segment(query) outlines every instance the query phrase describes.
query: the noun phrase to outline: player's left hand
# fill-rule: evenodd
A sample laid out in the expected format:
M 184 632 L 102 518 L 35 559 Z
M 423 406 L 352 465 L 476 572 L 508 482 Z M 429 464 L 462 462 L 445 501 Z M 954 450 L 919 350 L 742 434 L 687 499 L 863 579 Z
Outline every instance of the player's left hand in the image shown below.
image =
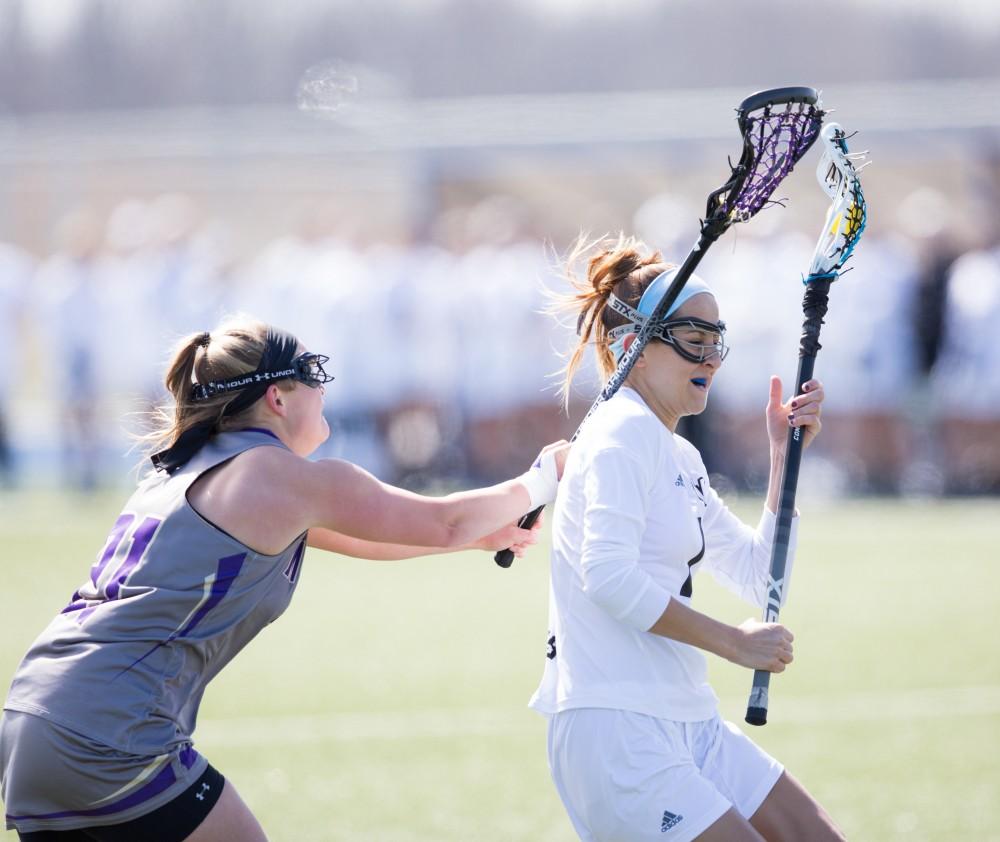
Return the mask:
M 485 550 L 492 552 L 510 548 L 514 554 L 516 558 L 523 558 L 528 549 L 538 542 L 543 519 L 541 515 L 530 529 L 522 529 L 515 522 L 479 539 L 471 544 L 469 548 Z
M 803 447 L 807 447 L 821 430 L 821 405 L 824 399 L 824 390 L 821 382 L 816 379 L 809 380 L 803 386 L 803 392 L 783 402 L 781 378 L 771 375 L 769 399 L 766 411 L 767 430 L 772 449 L 783 455 L 786 446 L 789 427 L 800 427 L 803 432 Z

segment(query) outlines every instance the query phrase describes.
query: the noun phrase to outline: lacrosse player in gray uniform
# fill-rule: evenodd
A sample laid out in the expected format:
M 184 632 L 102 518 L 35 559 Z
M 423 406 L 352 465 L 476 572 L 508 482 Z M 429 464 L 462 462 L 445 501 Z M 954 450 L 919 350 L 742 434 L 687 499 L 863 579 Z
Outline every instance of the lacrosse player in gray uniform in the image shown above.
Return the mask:
M 365 558 L 402 558 L 465 547 L 526 549 L 536 535 L 512 525 L 524 513 L 553 499 L 566 446 L 548 446 L 525 475 L 489 488 L 430 498 L 388 486 L 348 461 L 306 459 L 330 434 L 322 412 L 327 357 L 305 351 L 293 336 L 243 318 L 209 333 L 191 335 L 179 347 L 165 377 L 175 405 L 150 440 L 154 470 L 144 478 L 115 522 L 86 579 L 29 650 L 14 677 L 0 723 L 0 768 L 7 829 L 16 829 L 22 841 L 117 840 L 156 842 L 266 839 L 263 829 L 232 786 L 193 748 L 192 737 L 201 698 L 209 681 L 264 627 L 285 611 L 298 582 L 306 545 Z

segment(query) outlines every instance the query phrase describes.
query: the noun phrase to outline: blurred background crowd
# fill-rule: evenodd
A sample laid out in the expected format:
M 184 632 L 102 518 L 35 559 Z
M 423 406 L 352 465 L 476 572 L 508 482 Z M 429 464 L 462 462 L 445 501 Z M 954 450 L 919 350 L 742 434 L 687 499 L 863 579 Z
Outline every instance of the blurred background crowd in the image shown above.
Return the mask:
M 311 349 L 331 356 L 327 411 L 333 434 L 323 453 L 353 459 L 387 480 L 415 487 L 500 480 L 521 469 L 543 443 L 572 433 L 599 387 L 591 369 L 562 412 L 555 375 L 575 340 L 574 326 L 545 312 L 555 294 L 569 292 L 561 260 L 579 234 L 632 233 L 679 262 L 693 243 L 706 195 L 728 177 L 727 157 L 739 154 L 733 107 L 753 90 L 783 84 L 812 84 L 874 162 L 864 175 L 872 222 L 848 273 L 834 286 L 817 369 L 828 390 L 824 430 L 802 479 L 815 493 L 935 495 L 1000 492 L 1000 346 L 988 337 L 1000 320 L 1000 123 L 996 18 L 919 16 L 891 2 L 875 5 L 852 68 L 814 54 L 790 32 L 822 26 L 820 11 L 773 0 L 749 8 L 732 0 L 719 7 L 733 25 L 710 31 L 699 4 L 626 3 L 612 15 L 596 4 L 522 4 L 381 2 L 363 12 L 346 4 L 290 3 L 284 11 L 221 0 L 213 4 L 82 2 L 74 5 L 10 0 L 0 13 L 0 477 L 6 486 L 58 483 L 83 490 L 122 481 L 141 456 L 128 447 L 151 405 L 163 400 L 161 372 L 172 345 L 186 333 L 212 328 L 226 313 L 248 313 L 292 331 Z M 720 488 L 760 491 L 767 470 L 763 412 L 770 373 L 795 378 L 802 285 L 827 204 L 812 175 L 820 153 L 814 149 L 780 191 L 788 207 L 771 207 L 718 242 L 699 271 L 717 290 L 731 348 L 706 414 L 687 424 Z M 740 26 L 784 53 L 742 73 Z M 723 67 L 695 65 L 711 34 Z M 921 63 L 895 61 L 932 45 Z M 735 61 L 747 82 L 733 88 Z

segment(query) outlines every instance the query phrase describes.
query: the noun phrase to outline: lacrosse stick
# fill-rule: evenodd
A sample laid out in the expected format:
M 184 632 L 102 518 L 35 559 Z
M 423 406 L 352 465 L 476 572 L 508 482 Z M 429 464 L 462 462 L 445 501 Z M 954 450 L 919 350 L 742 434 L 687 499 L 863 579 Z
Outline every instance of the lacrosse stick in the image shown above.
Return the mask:
M 731 173 L 728 181 L 708 196 L 706 216 L 701 222 L 699 239 L 677 271 L 675 277 L 625 353 L 574 435 L 575 440 L 582 426 L 599 405 L 613 396 L 624 382 L 665 314 L 669 309 L 710 246 L 733 224 L 747 221 L 766 205 L 774 191 L 818 137 L 823 116 L 817 92 L 810 87 L 788 87 L 757 92 L 746 99 L 737 107 L 738 124 L 743 143 L 741 158 L 734 167 L 730 161 Z M 495 562 L 502 567 L 510 567 L 514 557 L 508 548 L 495 554 Z M 542 511 L 540 507 L 521 518 L 519 526 L 530 529 Z
M 866 226 L 867 209 L 858 174 L 863 167 L 864 153 L 849 154 L 844 130 L 837 123 L 830 123 L 822 131 L 821 136 L 825 149 L 817 170 L 817 179 L 832 201 L 812 259 L 803 300 L 804 320 L 799 352 L 799 364 L 795 394 L 801 394 L 803 384 L 812 378 L 815 360 L 821 346 L 818 340 L 827 308 L 830 287 L 851 255 Z M 784 579 L 802 450 L 802 427 L 794 427 L 789 432 L 785 454 L 776 528 L 771 557 L 764 622 L 777 622 L 785 583 Z M 767 722 L 769 684 L 771 673 L 765 670 L 755 670 L 745 720 L 751 725 L 763 725 Z

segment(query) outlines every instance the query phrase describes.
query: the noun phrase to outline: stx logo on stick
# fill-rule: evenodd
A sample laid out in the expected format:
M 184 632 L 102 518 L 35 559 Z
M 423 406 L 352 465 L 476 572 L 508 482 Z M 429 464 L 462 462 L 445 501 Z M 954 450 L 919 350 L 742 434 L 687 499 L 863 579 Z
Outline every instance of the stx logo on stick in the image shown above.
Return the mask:
M 769 577 L 767 606 L 765 616 L 765 622 L 777 622 L 779 613 L 784 582 L 784 577 L 776 580 L 772 577 Z

